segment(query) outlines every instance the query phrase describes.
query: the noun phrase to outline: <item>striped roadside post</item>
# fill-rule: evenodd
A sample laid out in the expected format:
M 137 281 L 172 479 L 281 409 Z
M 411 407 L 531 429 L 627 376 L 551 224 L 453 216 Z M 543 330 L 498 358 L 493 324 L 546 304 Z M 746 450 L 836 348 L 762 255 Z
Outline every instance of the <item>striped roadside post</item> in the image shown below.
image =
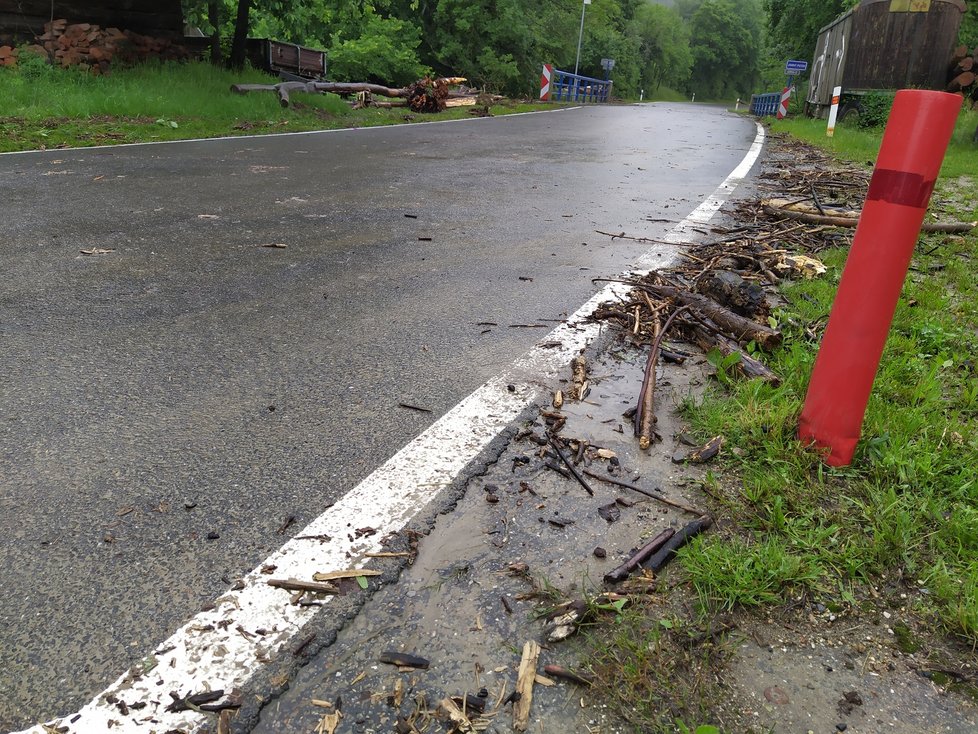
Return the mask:
M 788 113 L 788 108 L 791 92 L 791 86 L 785 88 L 781 94 L 780 101 L 777 113 L 777 119 L 784 119 Z
M 550 64 L 544 64 L 541 76 L 541 80 L 540 101 L 549 101 L 551 97 L 551 85 L 553 74 L 553 66 Z
M 836 86 L 833 90 L 832 102 L 828 120 L 827 137 L 833 137 L 836 125 L 840 101 L 842 88 L 841 86 Z
M 896 95 L 865 202 L 812 373 L 799 424 L 798 439 L 823 451 L 823 459 L 829 466 L 844 466 L 850 463 L 861 433 L 864 416 L 890 327 L 928 204 L 963 101 L 960 95 L 920 90 L 901 90 Z

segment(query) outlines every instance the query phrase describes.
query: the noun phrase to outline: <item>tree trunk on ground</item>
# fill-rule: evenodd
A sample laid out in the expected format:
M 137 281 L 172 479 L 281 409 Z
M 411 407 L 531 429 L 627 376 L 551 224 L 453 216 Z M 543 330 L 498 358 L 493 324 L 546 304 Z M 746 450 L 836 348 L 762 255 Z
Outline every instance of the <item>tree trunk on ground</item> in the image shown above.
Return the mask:
M 234 34 L 229 62 L 229 67 L 233 69 L 239 69 L 243 68 L 246 57 L 246 45 L 249 29 L 249 17 L 251 0 L 238 0 L 238 3 Z

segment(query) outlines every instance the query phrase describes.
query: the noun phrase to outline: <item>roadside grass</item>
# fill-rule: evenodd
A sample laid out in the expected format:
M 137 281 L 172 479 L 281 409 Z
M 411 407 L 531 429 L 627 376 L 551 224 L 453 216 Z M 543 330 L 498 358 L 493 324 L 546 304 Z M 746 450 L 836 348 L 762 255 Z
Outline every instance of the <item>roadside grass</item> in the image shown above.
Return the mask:
M 842 123 L 837 126 L 833 138 L 826 137 L 827 122 L 798 115 L 780 121 L 771 119 L 772 132 L 784 132 L 807 142 L 827 149 L 841 159 L 855 162 L 864 165 L 874 165 L 882 138 L 882 129 L 860 129 L 854 124 Z M 973 142 L 972 138 L 978 125 L 978 110 L 971 112 L 966 101 L 958 120 L 941 172 L 943 178 L 975 174 L 978 169 L 978 143 Z
M 849 468 L 833 469 L 822 465 L 813 454 L 802 449 L 794 434 L 818 345 L 812 337 L 824 328 L 847 253 L 840 248 L 819 253 L 829 270 L 821 279 L 787 284 L 782 291 L 787 304 L 775 313 L 785 336 L 784 347 L 766 359 L 784 381 L 778 388 L 756 382 L 728 382 L 683 405 L 685 414 L 702 437 L 724 434 L 729 448 L 717 470 L 729 470 L 735 479 L 712 487 L 727 513 L 748 532 L 725 538 L 699 538 L 680 555 L 705 611 L 773 603 L 800 589 L 836 603 L 855 603 L 860 585 L 895 578 L 914 593 L 918 614 L 941 622 L 946 632 L 978 644 L 978 357 L 978 276 L 978 234 L 965 236 L 929 235 L 919 240 L 874 387 L 856 457 Z M 962 170 L 974 174 L 976 153 L 957 143 L 949 152 L 934 201 L 952 217 L 978 219 L 974 178 L 960 180 Z M 880 135 L 859 131 L 859 152 L 878 145 Z M 811 129 L 805 121 L 794 121 L 780 129 Z M 809 137 L 833 151 L 839 146 Z
M 229 87 L 235 83 L 275 83 L 274 78 L 252 69 L 236 73 L 201 62 L 179 63 L 151 63 L 115 70 L 110 76 L 98 77 L 80 71 L 59 69 L 29 62 L 16 69 L 0 69 L 0 98 L 5 101 L 0 117 L 0 152 L 47 148 L 188 139 L 234 135 L 317 130 L 399 124 L 409 121 L 427 121 L 468 118 L 468 108 L 453 108 L 437 114 L 413 114 L 407 108 L 354 110 L 336 95 L 293 94 L 293 106 L 284 110 L 273 93 L 233 94 Z M 493 115 L 540 109 L 539 105 L 511 103 L 493 106 Z

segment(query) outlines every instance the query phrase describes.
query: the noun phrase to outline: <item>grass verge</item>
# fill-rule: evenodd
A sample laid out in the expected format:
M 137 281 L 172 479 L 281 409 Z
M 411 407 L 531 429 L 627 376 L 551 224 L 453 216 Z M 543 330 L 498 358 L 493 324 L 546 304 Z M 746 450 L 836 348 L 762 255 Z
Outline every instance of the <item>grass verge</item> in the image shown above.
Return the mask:
M 336 95 L 294 94 L 292 107 L 284 110 L 273 93 L 232 94 L 229 87 L 234 83 L 274 83 L 274 79 L 256 70 L 233 72 L 203 63 L 153 63 L 116 71 L 109 77 L 96 77 L 80 71 L 55 69 L 44 64 L 28 63 L 17 69 L 0 69 L 0 99 L 5 100 L 0 122 L 0 152 L 216 137 L 234 135 L 291 132 L 398 124 L 412 122 L 470 118 L 468 108 L 454 108 L 438 114 L 412 115 L 408 109 L 374 109 L 354 110 Z M 511 103 L 496 105 L 491 112 L 496 115 L 540 109 L 540 105 Z
M 918 243 L 870 400 L 858 452 L 851 467 L 830 470 L 800 448 L 795 438 L 797 420 L 818 346 L 810 335 L 824 329 L 847 253 L 836 248 L 820 253 L 830 272 L 821 279 L 788 284 L 782 292 L 787 304 L 776 315 L 785 334 L 785 346 L 769 360 L 784 380 L 779 388 L 752 382 L 711 389 L 701 402 L 686 405 L 687 417 L 703 435 L 724 434 L 740 456 L 727 452 L 723 467 L 736 473 L 732 491 L 722 492 L 725 508 L 748 533 L 725 540 L 700 539 L 683 554 L 683 562 L 705 608 L 749 606 L 780 600 L 788 587 L 797 587 L 852 603 L 854 586 L 890 574 L 918 592 L 915 598 L 919 614 L 941 620 L 947 632 L 978 644 L 978 479 L 973 466 L 978 453 L 978 279 L 975 274 L 978 234 L 963 236 L 926 235 Z M 978 203 L 971 197 L 976 182 L 961 172 L 974 172 L 976 152 L 956 141 L 948 153 L 934 204 L 952 217 L 978 219 Z M 849 153 L 879 147 L 880 132 L 853 131 L 859 147 L 844 138 Z M 780 126 L 793 133 L 812 130 L 807 120 Z M 820 139 L 823 146 L 835 151 L 840 143 Z

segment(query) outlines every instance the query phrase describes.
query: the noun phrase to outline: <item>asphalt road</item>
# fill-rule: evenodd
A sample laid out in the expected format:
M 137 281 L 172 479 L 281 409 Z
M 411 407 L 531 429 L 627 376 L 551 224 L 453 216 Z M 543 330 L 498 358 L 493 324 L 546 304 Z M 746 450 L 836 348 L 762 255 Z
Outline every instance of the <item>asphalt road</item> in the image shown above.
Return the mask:
M 512 328 L 513 323 L 551 326 L 596 291 L 590 279 L 623 271 L 648 246 L 596 235 L 594 229 L 657 237 L 685 216 L 737 165 L 756 134 L 752 123 L 715 108 L 677 104 L 585 109 L 460 122 L 313 134 L 0 156 L 0 585 L 0 731 L 74 711 L 156 644 L 453 405 L 547 333 L 547 328 Z M 398 407 L 398 402 L 429 408 L 428 414 Z

